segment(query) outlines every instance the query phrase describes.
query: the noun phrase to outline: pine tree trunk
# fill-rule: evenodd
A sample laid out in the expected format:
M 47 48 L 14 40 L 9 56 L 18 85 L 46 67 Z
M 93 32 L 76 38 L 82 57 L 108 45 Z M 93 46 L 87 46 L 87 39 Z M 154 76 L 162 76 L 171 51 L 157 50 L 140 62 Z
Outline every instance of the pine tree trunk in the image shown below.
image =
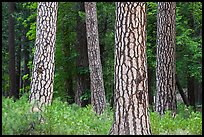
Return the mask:
M 56 2 L 39 2 L 38 5 L 38 10 L 36 30 L 36 34 L 35 51 L 33 63 L 33 67 L 31 85 L 31 91 L 29 99 L 31 103 L 34 103 L 32 111 L 41 111 L 42 106 L 45 105 L 50 104 L 52 99 L 53 94 L 54 72 L 54 55 L 55 51 L 56 31 L 57 11 L 58 3 Z
M 12 16 L 14 12 L 15 6 L 15 2 L 8 2 L 9 8 L 8 7 L 9 13 L 8 29 L 9 33 L 8 38 L 9 54 L 9 71 L 10 87 L 10 92 L 9 96 L 11 97 L 18 98 L 18 93 L 16 91 L 16 80 L 15 63 L 15 43 L 14 22 L 14 18 Z
M 192 107 L 193 105 L 194 110 L 195 108 L 195 98 L 194 83 L 194 77 L 189 75 L 188 74 L 187 81 L 187 90 L 189 103 Z
M 148 68 L 148 73 L 147 71 L 148 77 L 148 94 L 149 106 L 150 104 L 153 108 L 153 91 L 151 86 L 152 86 L 153 81 L 152 76 L 153 78 L 153 71 L 149 66 Z
M 158 2 L 157 26 L 157 59 L 156 64 L 157 62 L 156 71 L 156 88 L 157 92 L 156 97 L 156 111 L 161 115 L 163 115 L 166 110 L 172 110 L 173 113 L 176 113 L 176 91 L 175 70 L 175 23 L 176 19 L 175 16 L 176 2 Z
M 78 69 L 76 79 L 76 88 L 75 99 L 75 103 L 80 106 L 84 106 L 92 102 L 88 102 L 88 100 L 84 100 L 84 99 L 80 97 L 83 97 L 81 96 L 88 93 L 90 89 L 90 80 L 89 73 L 85 71 L 84 73 L 83 70 L 87 70 L 89 66 L 88 59 L 87 43 L 86 34 L 86 24 L 84 19 L 77 14 L 77 37 L 76 46 L 77 44 L 76 50 L 78 53 L 79 54 L 76 61 L 77 69 Z M 79 2 L 78 6 L 79 11 L 84 12 L 85 12 L 84 2 Z
M 23 29 L 22 44 L 24 59 L 24 66 L 23 75 L 27 75 L 28 73 L 28 78 L 23 81 L 24 92 L 27 93 L 28 91 L 28 87 L 30 84 L 30 79 L 29 81 L 30 74 L 30 70 L 28 66 L 29 60 L 29 49 L 28 40 L 26 36 L 26 28 Z
M 91 104 L 93 105 L 94 111 L 98 114 L 102 114 L 105 108 L 106 104 L 105 92 L 104 87 L 103 77 L 102 72 L 102 68 L 100 56 L 100 52 L 98 34 L 98 25 L 96 9 L 96 2 L 85 2 L 86 21 L 87 41 L 88 52 L 89 66 L 90 73 L 91 87 Z
M 146 2 L 116 2 L 116 20 L 115 49 L 115 62 L 114 83 L 115 87 L 114 92 L 114 105 L 115 111 L 114 118 L 114 122 L 110 131 L 111 135 L 151 135 L 150 126 L 150 122 L 148 108 L 148 87 L 147 72 L 146 49 Z
M 185 94 L 181 85 L 180 84 L 178 76 L 176 74 L 176 85 L 181 96 L 183 101 L 186 106 L 189 106 L 189 102 Z
M 20 83 L 21 85 L 20 81 L 21 83 L 21 42 L 17 45 L 16 51 L 17 49 L 16 53 L 17 51 L 16 56 L 16 90 L 17 98 L 19 98 L 19 94 L 21 86 Z M 21 38 L 20 36 L 19 41 L 21 41 Z

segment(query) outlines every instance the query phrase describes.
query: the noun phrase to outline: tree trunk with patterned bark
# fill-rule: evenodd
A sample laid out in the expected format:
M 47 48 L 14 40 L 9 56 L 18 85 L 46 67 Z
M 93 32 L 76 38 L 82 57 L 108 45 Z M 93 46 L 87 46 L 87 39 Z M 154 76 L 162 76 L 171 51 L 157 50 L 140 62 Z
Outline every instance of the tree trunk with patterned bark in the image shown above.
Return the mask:
M 39 2 L 38 4 L 37 13 L 38 11 L 37 19 L 36 32 L 35 51 L 33 63 L 33 67 L 31 83 L 31 92 L 29 97 L 29 101 L 33 104 L 32 111 L 42 111 L 42 107 L 51 103 L 52 98 L 53 94 L 54 72 L 54 61 L 55 49 L 56 33 L 56 29 L 57 13 L 58 3 L 56 2 Z
M 116 20 L 115 49 L 115 59 L 114 82 L 115 87 L 114 90 L 114 106 L 115 110 L 114 117 L 114 122 L 110 131 L 111 135 L 151 135 L 150 126 L 150 122 L 148 108 L 148 82 L 147 78 L 146 43 L 146 2 L 116 2 Z
M 87 41 L 88 52 L 89 66 L 90 73 L 91 87 L 91 103 L 93 106 L 94 111 L 98 114 L 102 114 L 105 108 L 106 104 L 105 92 L 104 87 L 103 77 L 102 72 L 102 68 L 100 56 L 100 52 L 98 34 L 98 25 L 96 9 L 96 2 L 85 2 L 86 21 Z
M 173 113 L 176 113 L 176 91 L 175 70 L 175 32 L 176 32 L 175 28 L 175 24 L 176 18 L 175 16 L 176 2 L 158 2 L 157 24 L 157 45 L 156 76 L 156 88 L 157 92 L 156 97 L 156 110 L 160 115 L 164 114 L 166 110 L 172 110 Z

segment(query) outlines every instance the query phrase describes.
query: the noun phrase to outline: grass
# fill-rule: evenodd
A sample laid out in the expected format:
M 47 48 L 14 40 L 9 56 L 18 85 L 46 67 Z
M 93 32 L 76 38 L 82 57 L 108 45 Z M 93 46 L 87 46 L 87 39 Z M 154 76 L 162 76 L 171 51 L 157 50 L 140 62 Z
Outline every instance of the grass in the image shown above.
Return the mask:
M 43 135 L 41 134 L 49 135 L 107 135 L 111 127 L 113 119 L 113 113 L 109 106 L 101 116 L 96 115 L 93 111 L 91 106 L 89 104 L 87 107 L 81 108 L 74 104 L 70 105 L 57 99 L 53 100 L 52 105 L 47 107 L 45 112 L 41 114 L 37 113 L 30 113 L 30 105 L 27 100 L 27 96 L 23 96 L 22 98 L 15 102 L 11 99 L 2 97 L 2 135 Z M 150 119 L 152 134 L 155 135 L 178 135 L 182 134 L 187 135 L 189 134 L 194 135 L 202 135 L 202 116 L 201 112 L 194 112 L 192 108 L 187 108 L 182 104 L 178 104 L 178 112 L 175 118 L 171 118 L 170 112 L 167 111 L 165 115 L 161 118 L 156 112 L 150 112 Z M 40 124 L 38 119 L 39 115 L 43 115 L 44 121 Z

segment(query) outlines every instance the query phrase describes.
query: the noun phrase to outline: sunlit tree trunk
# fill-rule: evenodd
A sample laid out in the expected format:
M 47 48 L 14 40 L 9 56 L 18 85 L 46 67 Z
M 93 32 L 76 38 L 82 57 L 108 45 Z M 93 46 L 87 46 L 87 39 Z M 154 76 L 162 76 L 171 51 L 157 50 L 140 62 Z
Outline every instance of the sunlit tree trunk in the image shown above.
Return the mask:
M 150 122 L 148 108 L 148 82 L 147 78 L 146 43 L 146 2 L 116 2 L 116 20 L 115 49 L 115 59 L 114 82 L 115 87 L 114 92 L 114 106 L 115 110 L 114 117 L 114 122 L 110 131 L 111 135 L 151 135 L 150 126 Z
M 32 111 L 41 111 L 43 106 L 51 103 L 52 98 L 53 94 L 54 72 L 54 57 L 55 49 L 56 33 L 56 29 L 57 13 L 58 3 L 56 2 L 39 2 L 38 4 L 37 13 L 38 11 L 37 19 L 35 49 L 35 51 L 33 63 L 33 67 L 31 83 L 31 91 L 29 99 L 31 103 L 34 103 Z
M 96 2 L 85 2 L 86 21 L 87 41 L 88 52 L 89 66 L 90 73 L 91 87 L 91 104 L 93 105 L 94 111 L 98 114 L 102 114 L 104 110 L 106 105 L 106 101 L 105 94 L 103 78 L 101 61 L 100 56 L 100 52 L 98 34 L 98 25 L 96 9 Z
M 172 110 L 173 113 L 176 113 L 176 91 L 175 70 L 175 31 L 176 33 L 175 27 L 175 23 L 176 19 L 175 14 L 176 6 L 176 2 L 158 2 L 157 24 L 157 56 L 156 65 L 157 63 L 156 70 L 156 88 L 157 92 L 156 97 L 156 111 L 161 115 L 163 115 L 166 110 Z

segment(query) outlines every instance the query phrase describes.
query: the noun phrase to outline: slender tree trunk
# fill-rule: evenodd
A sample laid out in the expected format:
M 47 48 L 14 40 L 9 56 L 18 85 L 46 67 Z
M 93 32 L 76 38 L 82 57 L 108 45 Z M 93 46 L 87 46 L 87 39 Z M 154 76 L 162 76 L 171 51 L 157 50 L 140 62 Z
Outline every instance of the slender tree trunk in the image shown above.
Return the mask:
M 16 86 L 17 98 L 19 98 L 19 96 L 21 85 L 20 86 L 21 77 L 21 42 L 20 43 L 20 44 L 16 45 L 19 46 L 15 49 L 17 49 L 16 58 Z M 19 39 L 20 42 L 21 40 L 21 36 Z
M 197 86 L 197 103 L 200 105 L 202 105 L 202 82 L 196 81 L 198 82 L 196 88 Z
M 188 76 L 187 79 L 187 90 L 188 96 L 189 104 L 195 108 L 195 94 L 194 91 L 195 93 L 194 88 L 194 77 L 192 76 Z
M 42 106 L 52 103 L 51 102 L 53 94 L 54 72 L 54 55 L 55 51 L 56 31 L 57 11 L 58 3 L 56 2 L 39 2 L 37 12 L 38 10 L 37 21 L 36 30 L 37 30 L 36 34 L 35 51 L 33 63 L 33 67 L 31 85 L 31 91 L 29 99 L 31 103 L 34 103 L 32 110 L 33 111 L 42 111 Z
M 28 78 L 23 81 L 24 92 L 27 93 L 28 91 L 28 87 L 30 84 L 30 79 L 29 81 L 30 75 L 30 70 L 28 66 L 29 60 L 29 49 L 28 40 L 26 36 L 26 28 L 24 28 L 23 31 L 22 41 L 23 45 L 24 62 L 24 70 L 23 75 L 28 75 Z
M 9 7 L 8 11 L 9 9 L 9 14 L 8 29 L 9 33 L 8 37 L 9 53 L 9 70 L 10 86 L 10 92 L 9 96 L 11 97 L 18 98 L 18 93 L 16 91 L 16 82 L 15 61 L 15 43 L 14 22 L 14 18 L 12 16 L 14 12 L 15 6 L 15 2 L 8 2 Z
M 176 92 L 175 71 L 175 20 L 175 16 L 176 2 L 158 2 L 157 26 L 157 59 L 156 64 L 157 62 L 156 73 L 156 88 L 157 92 L 156 99 L 156 110 L 160 115 L 164 114 L 166 110 L 171 110 L 175 115 L 176 111 Z
M 188 106 L 189 106 L 189 102 L 183 90 L 182 85 L 181 87 L 177 74 L 176 76 L 176 84 L 179 92 L 182 98 L 185 105 Z
M 149 103 L 152 107 L 153 105 L 153 95 L 152 84 L 153 80 L 152 82 L 153 78 L 152 80 L 153 75 L 153 71 L 149 66 L 148 69 L 148 73 L 147 71 L 148 77 L 148 93 L 149 99 L 148 97 Z
M 87 70 L 89 69 L 88 56 L 87 44 L 86 33 L 86 24 L 84 19 L 77 14 L 77 37 L 76 46 L 77 44 L 76 50 L 78 53 L 79 54 L 76 61 L 77 68 L 76 85 L 75 102 L 77 104 L 80 106 L 84 106 L 92 102 L 88 102 L 82 98 L 81 99 L 82 95 L 83 95 L 90 91 L 90 79 L 89 72 L 82 70 Z M 84 12 L 85 12 L 84 2 L 79 2 L 78 7 L 79 11 Z
M 86 21 L 87 41 L 88 52 L 89 66 L 90 71 L 91 89 L 91 104 L 93 105 L 94 111 L 98 114 L 102 114 L 105 108 L 106 104 L 105 92 L 104 87 L 103 77 L 102 72 L 102 68 L 100 56 L 100 52 L 98 34 L 98 25 L 96 9 L 96 2 L 85 2 Z
M 147 72 L 146 49 L 146 2 L 116 2 L 116 23 L 115 46 L 115 64 L 114 83 L 115 87 L 114 92 L 114 108 L 115 106 L 114 122 L 110 131 L 111 135 L 151 135 L 150 126 L 150 122 L 148 108 L 148 87 Z

